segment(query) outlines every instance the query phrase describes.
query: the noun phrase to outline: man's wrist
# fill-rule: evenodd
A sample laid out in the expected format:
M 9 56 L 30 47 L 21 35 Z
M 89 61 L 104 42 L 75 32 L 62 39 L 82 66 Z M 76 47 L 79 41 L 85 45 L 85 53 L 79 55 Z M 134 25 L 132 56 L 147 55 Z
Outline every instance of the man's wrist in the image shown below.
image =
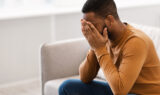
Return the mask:
M 108 50 L 107 52 L 107 47 L 105 46 L 100 48 L 94 49 L 94 51 L 96 56 L 99 61 L 100 59 L 103 55 L 109 55 Z
M 106 46 L 100 48 L 94 49 L 94 51 L 96 55 L 96 56 L 100 56 L 104 54 L 108 54 L 108 52 Z

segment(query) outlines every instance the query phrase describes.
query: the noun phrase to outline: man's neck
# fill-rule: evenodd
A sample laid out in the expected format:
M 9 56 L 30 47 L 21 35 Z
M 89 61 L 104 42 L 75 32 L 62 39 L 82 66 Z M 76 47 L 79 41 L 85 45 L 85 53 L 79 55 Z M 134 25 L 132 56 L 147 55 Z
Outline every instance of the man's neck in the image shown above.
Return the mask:
M 118 40 L 120 40 L 123 36 L 125 32 L 127 29 L 126 25 L 124 23 L 120 22 L 119 23 L 116 28 L 114 32 L 113 30 L 110 36 L 110 41 L 113 43 Z

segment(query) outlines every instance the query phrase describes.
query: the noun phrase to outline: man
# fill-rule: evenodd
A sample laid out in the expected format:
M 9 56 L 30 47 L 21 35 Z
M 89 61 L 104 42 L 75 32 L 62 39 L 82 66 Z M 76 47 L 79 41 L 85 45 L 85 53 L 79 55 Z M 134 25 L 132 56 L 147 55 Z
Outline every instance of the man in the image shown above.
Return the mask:
M 128 95 L 132 94 L 143 95 L 160 95 L 160 62 L 155 49 L 153 43 L 149 37 L 139 30 L 126 23 L 122 23 L 117 13 L 117 9 L 114 0 L 87 0 L 83 7 L 82 12 L 84 13 L 84 17 L 81 21 L 82 25 L 82 32 L 89 44 L 91 48 L 88 52 L 86 59 L 82 63 L 79 68 L 80 80 L 74 79 L 67 80 L 63 82 L 59 89 L 59 95 Z M 105 76 L 107 82 L 102 82 L 93 80 L 96 76 L 100 68 L 101 68 Z

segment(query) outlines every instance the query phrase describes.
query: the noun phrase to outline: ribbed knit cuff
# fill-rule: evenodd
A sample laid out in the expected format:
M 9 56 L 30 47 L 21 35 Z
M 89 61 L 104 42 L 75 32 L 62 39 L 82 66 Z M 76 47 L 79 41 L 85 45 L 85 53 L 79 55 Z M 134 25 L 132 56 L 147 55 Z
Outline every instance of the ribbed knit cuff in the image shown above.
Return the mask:
M 97 58 L 99 63 L 99 60 L 100 62 L 101 57 L 105 55 L 109 55 L 109 54 L 106 47 L 101 47 L 103 48 L 96 49 L 94 50 Z

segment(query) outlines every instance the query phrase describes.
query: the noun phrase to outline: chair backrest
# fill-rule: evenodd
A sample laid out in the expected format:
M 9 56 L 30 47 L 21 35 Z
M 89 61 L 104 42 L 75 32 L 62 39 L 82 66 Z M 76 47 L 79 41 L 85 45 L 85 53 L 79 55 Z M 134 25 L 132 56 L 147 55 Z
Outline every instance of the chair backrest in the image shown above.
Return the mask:
M 42 85 L 42 89 L 44 89 L 44 85 L 47 81 L 60 78 L 76 75 L 78 75 L 79 72 L 78 71 L 79 66 L 85 58 L 87 53 L 89 49 L 89 45 L 85 39 L 83 38 L 78 38 L 76 39 L 72 39 L 60 41 L 55 42 L 51 43 L 46 43 L 41 46 L 41 63 Z M 43 95 L 44 95 L 44 90 L 42 90 Z
M 160 28 L 153 27 L 149 26 L 147 26 L 136 24 L 130 24 L 133 26 L 138 29 L 142 30 L 144 32 L 151 38 L 153 42 L 159 57 L 160 59 Z

